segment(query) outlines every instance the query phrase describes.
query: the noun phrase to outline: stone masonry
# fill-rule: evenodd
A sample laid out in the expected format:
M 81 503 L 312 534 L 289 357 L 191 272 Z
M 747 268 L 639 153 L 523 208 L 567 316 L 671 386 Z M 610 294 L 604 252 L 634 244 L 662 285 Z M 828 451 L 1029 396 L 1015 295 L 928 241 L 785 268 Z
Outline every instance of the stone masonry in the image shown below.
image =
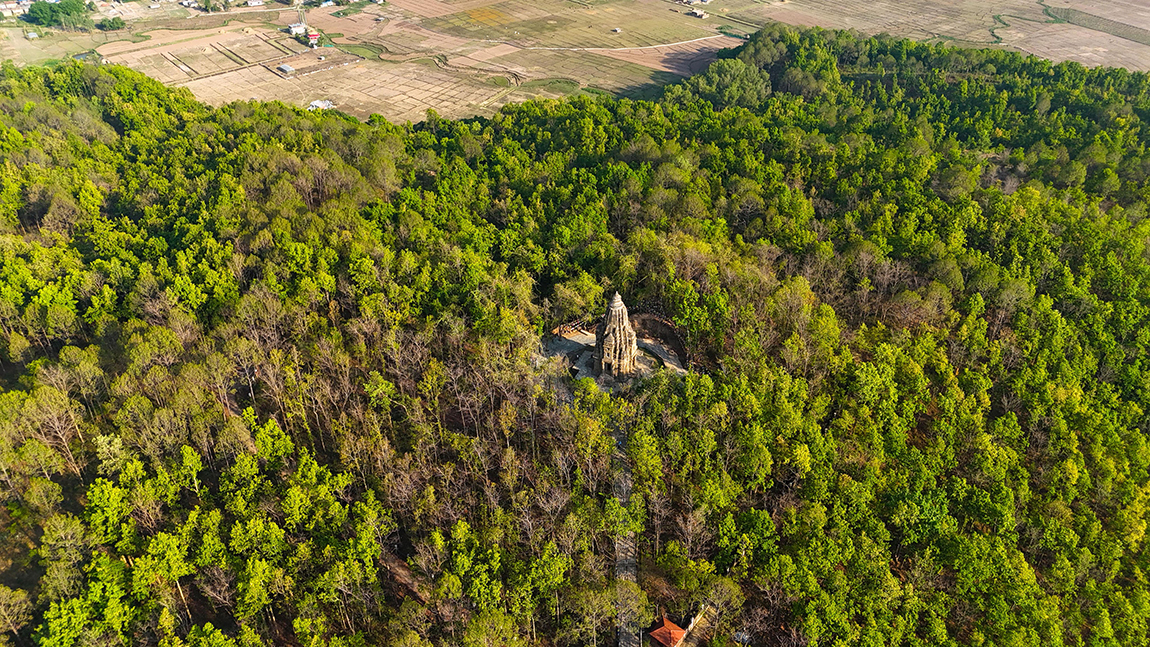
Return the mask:
M 609 306 L 606 314 L 597 331 L 595 353 L 595 369 L 601 375 L 608 373 L 616 377 L 629 375 L 635 372 L 638 351 L 636 334 L 630 323 L 627 309 L 620 294 L 616 292 Z

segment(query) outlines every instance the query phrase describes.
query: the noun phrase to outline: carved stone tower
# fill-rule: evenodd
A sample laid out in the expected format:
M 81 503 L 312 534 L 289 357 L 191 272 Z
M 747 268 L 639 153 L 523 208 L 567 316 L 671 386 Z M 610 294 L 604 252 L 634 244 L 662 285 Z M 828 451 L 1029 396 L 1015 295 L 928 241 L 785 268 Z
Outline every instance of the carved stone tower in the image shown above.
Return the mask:
M 627 309 L 620 295 L 617 291 L 609 306 L 606 314 L 596 333 L 595 368 L 599 374 L 609 373 L 617 377 L 633 373 L 636 368 L 637 349 L 636 334 L 630 323 Z

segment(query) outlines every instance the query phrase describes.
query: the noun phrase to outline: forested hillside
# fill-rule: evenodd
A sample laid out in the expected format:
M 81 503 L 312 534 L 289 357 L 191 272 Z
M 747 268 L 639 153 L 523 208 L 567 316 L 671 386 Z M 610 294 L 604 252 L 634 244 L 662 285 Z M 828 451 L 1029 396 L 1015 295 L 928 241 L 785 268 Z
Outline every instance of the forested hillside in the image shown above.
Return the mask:
M 1150 383 L 1150 79 L 1142 74 L 891 39 L 773 27 L 654 102 L 581 98 L 508 106 L 492 118 L 399 125 L 253 102 L 212 109 L 123 67 L 0 69 L 0 627 L 8 644 L 53 646 L 608 645 L 620 591 L 644 622 L 659 608 L 683 618 L 707 601 L 715 611 L 715 645 L 869 645 L 1130 646 L 1150 643 L 1150 554 L 1147 550 Z M 600 315 L 614 290 L 680 326 L 692 367 L 688 377 L 659 374 L 613 396 L 539 358 L 540 338 L 556 324 Z M 615 536 L 638 530 L 642 592 L 614 585 Z M 629 506 L 612 497 L 613 433 L 626 435 L 635 491 Z

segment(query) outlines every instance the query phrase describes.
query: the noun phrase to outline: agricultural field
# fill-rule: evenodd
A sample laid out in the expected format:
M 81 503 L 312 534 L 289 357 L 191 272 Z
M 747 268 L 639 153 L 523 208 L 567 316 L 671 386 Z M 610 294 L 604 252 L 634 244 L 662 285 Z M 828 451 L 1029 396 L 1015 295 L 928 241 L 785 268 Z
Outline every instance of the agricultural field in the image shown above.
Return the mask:
M 1060 9 L 1070 9 L 1094 16 L 1150 31 L 1150 4 L 1142 0 L 1049 0 L 1044 4 L 1053 10 Z
M 1057 19 L 1068 23 L 1109 34 L 1114 36 L 1146 45 L 1150 45 L 1150 30 L 1130 24 L 1132 21 L 1123 22 L 1069 7 L 1052 7 L 1048 9 L 1048 14 Z M 1136 13 L 1129 16 L 1135 18 L 1139 17 Z
M 276 99 L 302 106 L 324 99 L 361 119 L 376 112 L 396 121 L 420 120 L 429 108 L 451 118 L 492 113 L 506 102 L 595 91 L 634 97 L 652 96 L 668 81 L 703 70 L 721 49 L 737 45 L 741 37 L 772 21 L 857 30 L 967 46 L 1007 47 L 1058 60 L 1150 70 L 1150 7 L 1143 0 L 998 0 L 930 0 L 912 3 L 896 0 L 714 0 L 703 6 L 705 19 L 688 15 L 689 8 L 674 0 L 391 0 L 381 5 L 363 0 L 344 6 L 302 8 L 276 2 L 210 14 L 169 1 L 100 3 L 97 19 L 118 16 L 129 22 L 126 30 L 88 34 L 49 32 L 32 41 L 25 36 L 32 26 L 12 21 L 0 25 L 0 57 L 31 65 L 80 56 L 130 66 L 167 84 L 186 87 L 212 105 L 253 98 Z M 287 26 L 302 19 L 323 35 L 321 48 L 313 51 L 286 33 Z M 276 69 L 287 61 L 296 72 L 287 76 Z
M 1005 39 L 1009 39 L 1018 50 L 1057 60 L 1075 60 L 1091 66 L 1104 65 L 1123 67 L 1134 70 L 1150 70 L 1150 47 L 1132 40 L 1067 22 L 1049 23 L 1023 22 L 1019 21 L 1000 28 L 996 31 Z

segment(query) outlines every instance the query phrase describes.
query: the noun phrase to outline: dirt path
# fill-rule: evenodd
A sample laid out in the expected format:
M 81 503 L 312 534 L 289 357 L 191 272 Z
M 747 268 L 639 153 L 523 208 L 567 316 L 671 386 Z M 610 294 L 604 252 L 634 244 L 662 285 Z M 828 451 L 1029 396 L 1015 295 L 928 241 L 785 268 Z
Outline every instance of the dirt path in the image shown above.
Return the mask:
M 632 486 L 632 468 L 626 453 L 626 438 L 622 429 L 616 429 L 614 435 L 616 442 L 614 461 L 616 465 L 613 488 L 613 494 L 625 507 L 629 502 Z M 625 582 L 637 583 L 637 552 L 635 535 L 632 533 L 616 539 L 615 543 L 616 557 L 616 581 L 620 583 Z M 621 628 L 634 625 L 632 618 L 625 616 L 624 606 L 620 603 L 616 625 L 618 629 L 618 647 L 641 647 L 641 633 L 625 631 Z
M 686 634 L 678 647 L 701 647 L 706 640 L 710 638 L 711 630 L 711 620 L 712 614 L 710 608 L 704 605 L 700 608 L 699 612 L 690 625 Z

